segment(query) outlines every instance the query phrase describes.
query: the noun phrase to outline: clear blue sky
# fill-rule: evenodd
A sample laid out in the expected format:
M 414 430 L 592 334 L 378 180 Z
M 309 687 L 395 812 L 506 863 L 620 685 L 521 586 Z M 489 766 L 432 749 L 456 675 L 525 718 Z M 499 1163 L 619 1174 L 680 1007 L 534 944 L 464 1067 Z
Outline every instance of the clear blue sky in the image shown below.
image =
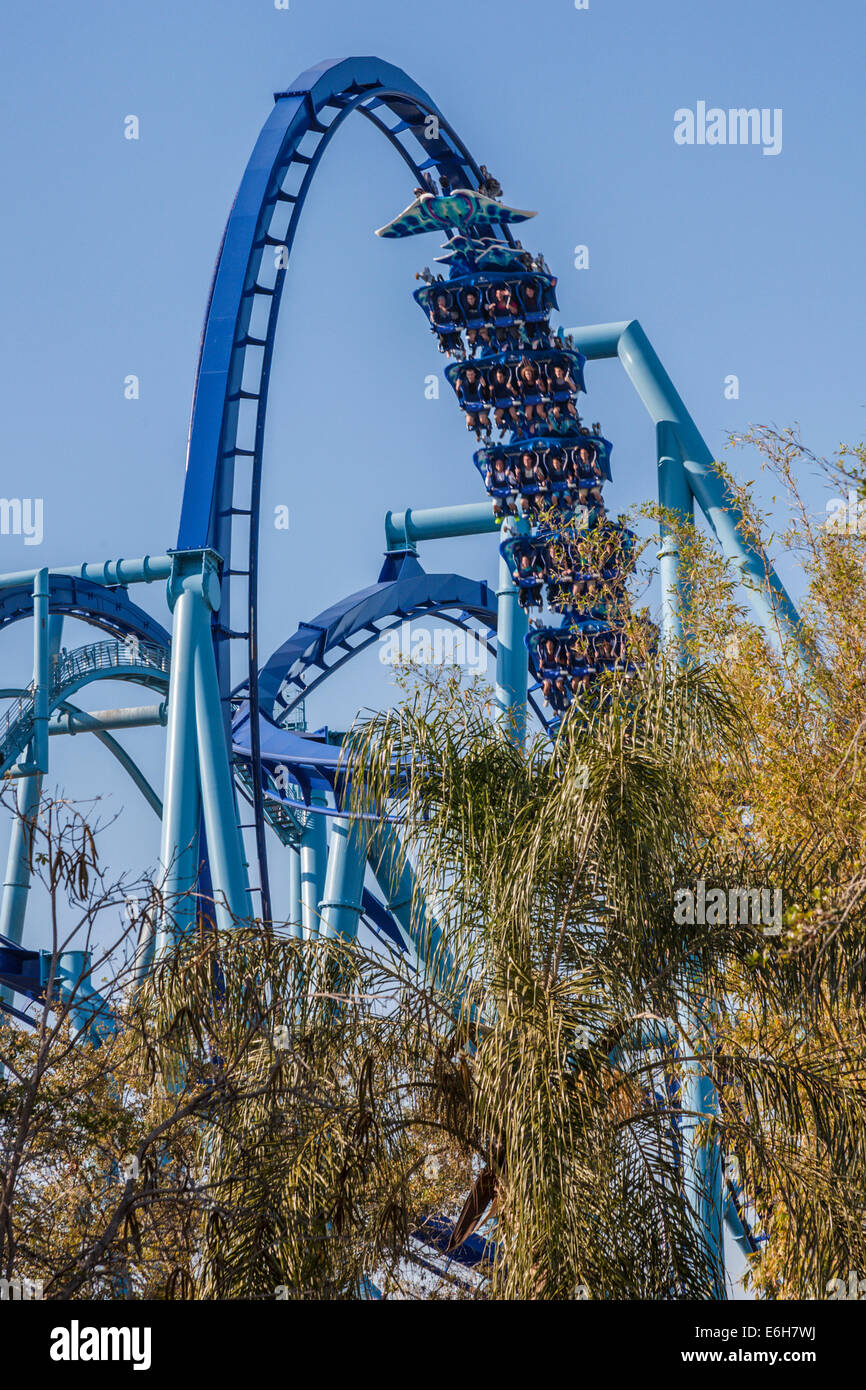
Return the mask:
M 861 0 L 730 0 L 721 6 L 638 0 L 591 0 L 585 12 L 567 0 L 437 0 L 435 6 L 383 0 L 291 0 L 288 12 L 265 0 L 158 0 L 129 4 L 45 1 L 6 9 L 2 65 L 2 287 L 3 495 L 44 498 L 44 540 L 40 548 L 0 535 L 0 570 L 163 551 L 175 541 L 195 354 L 211 271 L 227 211 L 273 93 L 321 58 L 374 53 L 404 68 L 433 95 L 475 154 L 498 174 L 510 202 L 540 210 L 522 236 L 558 273 L 564 324 L 639 317 L 714 452 L 751 422 L 797 423 L 819 452 L 864 436 L 864 11 Z M 361 121 L 349 123 L 324 159 L 296 246 L 272 377 L 264 506 L 290 505 L 291 531 L 264 534 L 262 655 L 305 619 L 377 575 L 384 509 L 471 500 L 481 495 L 460 415 L 446 391 L 437 403 L 424 400 L 424 377 L 443 364 L 410 297 L 413 272 L 435 255 L 435 239 L 394 245 L 371 234 L 410 200 L 406 170 L 388 146 Z M 105 811 L 124 811 L 107 844 L 132 869 L 154 863 L 158 830 L 101 750 L 78 740 L 52 740 L 54 781 L 74 796 L 105 796 Z M 589 413 L 615 442 L 613 504 L 619 507 L 653 494 L 652 429 L 618 367 L 600 364 L 588 368 Z M 783 109 L 783 148 L 776 158 L 751 147 L 679 147 L 673 140 L 674 111 L 698 104 Z M 373 657 L 320 702 L 315 719 L 343 725 L 361 700 L 382 696 L 380 672 Z M 497 551 L 490 539 L 429 547 L 426 565 L 494 578 Z M 28 680 L 30 632 L 4 633 L 4 685 Z M 125 741 L 160 785 L 161 736 L 140 730 Z M 103 687 L 89 693 L 92 707 L 119 702 L 130 694 Z M 322 387 L 336 361 L 344 388 L 338 401 Z M 590 269 L 572 268 L 576 244 L 589 246 Z M 123 399 L 126 375 L 140 377 L 140 400 Z M 140 120 L 140 140 L 124 140 L 124 117 Z M 739 376 L 740 399 L 725 400 L 724 378 Z M 779 566 L 796 597 L 797 573 L 782 556 Z M 738 455 L 736 469 L 755 477 L 752 462 Z M 66 645 L 87 640 L 70 625 Z M 164 615 L 159 594 L 144 601 Z
M 557 272 L 563 323 L 640 318 L 714 452 L 749 422 L 800 423 L 811 446 L 823 451 L 864 434 L 863 337 L 863 7 L 851 0 L 820 8 L 803 0 L 731 0 L 724 7 L 597 0 L 579 12 L 570 0 L 442 0 L 430 7 L 380 0 L 291 0 L 288 12 L 267 0 L 78 4 L 48 1 L 8 11 L 4 21 L 2 206 L 4 495 L 44 498 L 44 541 L 38 548 L 0 535 L 1 569 L 162 551 L 175 540 L 195 356 L 209 280 L 226 214 L 273 93 L 321 58 L 373 53 L 402 66 L 432 94 L 476 155 L 498 174 L 510 202 L 540 210 L 522 236 Z M 264 530 L 262 652 L 267 655 L 302 619 L 376 577 L 385 508 L 473 500 L 480 495 L 467 435 L 450 395 L 424 400 L 424 379 L 443 365 L 410 294 L 414 271 L 434 256 L 437 238 L 389 244 L 371 234 L 410 200 L 406 169 L 383 140 L 361 121 L 348 123 L 322 163 L 295 249 L 272 377 L 263 506 L 290 505 L 291 531 Z M 589 364 L 587 413 L 614 439 L 614 506 L 652 495 L 654 439 L 646 417 L 617 365 Z M 783 148 L 775 158 L 754 147 L 680 147 L 673 140 L 675 110 L 698 103 L 783 109 Z M 135 863 L 152 859 L 151 825 L 99 748 L 53 740 L 56 775 L 71 794 L 109 794 L 126 809 L 120 834 Z M 489 538 L 428 547 L 426 565 L 494 577 L 496 545 Z M 375 657 L 325 697 L 314 715 L 341 725 L 380 683 Z M 4 634 L 4 681 L 27 680 L 30 635 Z M 145 730 L 127 739 L 159 783 L 159 736 Z M 345 388 L 337 401 L 322 386 L 336 361 Z M 124 377 L 140 377 L 140 400 L 124 400 Z M 589 246 L 590 269 L 572 268 L 576 244 Z M 724 378 L 739 376 L 740 400 L 725 400 Z M 124 140 L 124 117 L 140 120 L 140 140 Z M 783 556 L 780 569 L 796 594 L 797 574 Z M 102 686 L 90 703 L 111 704 L 115 693 Z M 734 466 L 754 477 L 751 461 L 737 455 Z M 164 614 L 160 594 L 143 600 Z M 69 627 L 67 646 L 85 639 Z

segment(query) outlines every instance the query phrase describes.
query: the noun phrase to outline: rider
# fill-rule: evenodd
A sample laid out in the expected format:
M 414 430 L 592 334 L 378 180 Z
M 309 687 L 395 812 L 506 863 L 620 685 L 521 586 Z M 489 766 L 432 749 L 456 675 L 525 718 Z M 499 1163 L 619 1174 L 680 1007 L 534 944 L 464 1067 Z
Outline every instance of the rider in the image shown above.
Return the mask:
M 522 286 L 522 294 L 525 310 L 524 330 L 528 343 L 533 349 L 544 346 L 549 333 L 549 324 L 546 317 L 529 319 L 529 315 L 536 315 L 542 312 L 541 299 L 536 281 L 529 281 Z
M 548 409 L 547 420 L 550 434 L 559 435 L 570 435 L 573 431 L 574 421 L 564 405 L 560 403 L 554 403 Z
M 529 517 L 537 504 L 535 500 L 548 492 L 549 487 L 547 474 L 541 458 L 531 451 L 525 450 L 521 455 L 518 471 L 518 482 L 521 500 L 520 505 L 524 517 Z
M 552 364 L 552 373 L 548 373 L 549 384 L 552 400 L 557 403 L 562 405 L 567 413 L 577 419 L 577 410 L 573 398 L 577 395 L 578 389 L 571 372 L 562 362 Z
M 510 514 L 513 510 L 509 502 L 506 490 L 510 490 L 512 485 L 512 479 L 503 455 L 497 454 L 491 459 L 485 474 L 485 485 L 492 494 L 494 489 L 502 495 L 493 497 L 493 509 L 495 517 Z
M 531 424 L 534 417 L 546 420 L 546 410 L 544 405 L 545 381 L 536 364 L 528 359 L 524 359 L 519 366 L 517 372 L 517 383 L 524 409 L 524 416 L 527 424 Z
M 515 402 L 515 394 L 509 369 L 504 363 L 495 365 L 491 374 L 489 389 L 494 409 L 494 419 L 497 427 L 502 431 L 506 428 L 505 419 L 509 419 L 517 425 L 519 417 Z
M 577 464 L 581 502 L 587 505 L 595 505 L 603 508 L 603 501 L 601 489 L 601 477 L 596 460 L 596 450 L 592 446 L 582 443 L 578 450 Z
M 492 298 L 488 301 L 487 314 L 493 325 L 497 342 L 502 345 L 518 341 L 518 331 L 515 325 L 520 316 L 520 306 L 509 284 L 498 284 L 494 289 Z
M 459 330 L 462 322 L 461 315 L 453 303 L 451 296 L 445 292 L 437 292 L 430 309 L 430 315 L 434 328 L 444 329 L 446 331 L 437 333 L 439 349 L 450 354 L 462 351 L 462 338 Z
M 536 662 L 541 683 L 543 695 L 546 701 L 550 702 L 552 689 L 556 679 L 556 674 L 560 667 L 558 643 L 552 635 L 548 635 L 538 643 Z
M 485 344 L 490 344 L 490 332 L 488 327 L 480 322 L 484 313 L 479 294 L 476 288 L 470 286 L 465 289 L 462 296 L 465 319 L 467 325 L 466 332 L 467 341 L 473 356 L 479 339 Z
M 463 368 L 457 376 L 457 396 L 465 412 L 467 429 L 475 432 L 476 438 L 480 441 L 483 432 L 489 436 L 490 430 L 490 420 L 486 405 L 490 395 L 488 386 L 478 368 L 470 364 Z
M 493 199 L 500 199 L 502 196 L 502 188 L 500 183 L 489 171 L 486 165 L 482 164 L 479 170 L 480 176 L 479 187 L 479 191 L 483 194 Z
M 518 600 L 522 608 L 541 607 L 541 579 L 544 573 L 543 564 L 538 556 L 531 549 L 523 549 L 520 553 L 517 566 L 512 572 L 514 580 L 518 582 Z
M 547 469 L 552 491 L 554 497 L 559 499 L 563 506 L 570 507 L 572 501 L 566 464 L 562 453 L 556 449 L 551 449 L 547 461 Z

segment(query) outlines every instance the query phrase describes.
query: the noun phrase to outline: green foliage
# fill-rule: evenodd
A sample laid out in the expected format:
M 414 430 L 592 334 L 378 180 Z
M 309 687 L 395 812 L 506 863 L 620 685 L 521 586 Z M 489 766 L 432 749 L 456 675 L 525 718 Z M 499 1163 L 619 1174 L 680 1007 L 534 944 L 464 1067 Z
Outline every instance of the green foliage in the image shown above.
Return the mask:
M 414 961 L 332 940 L 299 941 L 253 921 L 219 934 L 204 921 L 137 988 L 119 963 L 107 989 L 117 1028 L 100 1049 L 76 1037 L 69 1006 L 54 992 L 31 1033 L 0 1025 L 0 1262 L 6 1274 L 42 1279 L 47 1297 L 356 1299 L 371 1277 L 393 1298 L 713 1298 L 717 1272 L 682 1172 L 680 1118 L 719 1153 L 757 1207 L 756 1227 L 765 1237 L 747 1275 L 760 1297 L 821 1296 L 830 1279 L 866 1269 L 866 1106 L 862 985 L 866 918 L 866 781 L 861 750 L 866 721 L 866 535 L 834 535 L 812 523 L 796 492 L 796 466 L 812 460 L 792 432 L 751 436 L 795 502 L 785 543 L 801 552 L 808 586 L 800 632 L 774 649 L 747 616 L 731 572 L 700 531 L 681 529 L 689 662 L 677 668 L 645 642 L 637 674 L 611 673 L 572 705 L 553 744 L 540 735 L 520 745 L 494 713 L 489 690 L 443 672 L 401 675 L 404 696 L 394 710 L 360 719 L 345 740 L 343 769 L 373 863 L 395 894 L 402 869 L 412 869 Z M 35 863 L 49 896 L 57 950 L 62 900 L 89 932 L 124 899 L 124 885 L 106 882 L 87 823 L 46 809 Z M 681 922 L 676 893 L 701 881 L 724 892 L 764 886 L 783 895 L 782 932 L 768 937 L 755 922 Z M 415 1235 L 430 1217 L 445 1217 L 466 1234 L 493 1230 L 493 1262 L 462 1282 L 423 1271 Z M 677 1094 L 699 1066 L 714 1081 L 718 1113 L 678 1112 Z M 850 451 L 824 467 L 834 488 L 862 487 L 864 453 Z M 746 534 L 767 540 L 765 522 L 740 490 Z M 145 884 L 149 913 L 172 910 Z M 392 834 L 400 839 L 395 864 L 384 851 Z

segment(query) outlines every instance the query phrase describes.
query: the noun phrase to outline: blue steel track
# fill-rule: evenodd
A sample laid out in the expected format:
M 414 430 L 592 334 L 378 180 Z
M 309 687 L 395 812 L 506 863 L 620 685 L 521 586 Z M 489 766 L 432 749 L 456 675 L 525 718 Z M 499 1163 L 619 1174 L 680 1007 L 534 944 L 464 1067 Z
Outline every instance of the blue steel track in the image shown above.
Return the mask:
M 404 159 L 417 183 L 427 169 L 446 174 L 455 186 L 477 188 L 480 176 L 477 164 L 429 95 L 402 71 L 373 57 L 320 63 L 300 76 L 287 91 L 275 94 L 275 106 L 258 139 L 246 169 L 226 227 L 212 283 L 195 380 L 184 491 L 177 550 L 211 549 L 223 558 L 222 601 L 213 629 L 220 696 L 228 725 L 232 698 L 242 693 L 250 703 L 250 754 L 253 765 L 259 764 L 259 678 L 257 594 L 259 515 L 264 429 L 273 349 L 282 293 L 304 203 L 324 151 L 347 117 L 356 112 L 374 125 Z M 261 915 L 271 917 L 264 815 L 259 777 L 252 780 Z M 245 647 L 245 670 L 239 685 L 232 686 L 231 643 Z M 264 301 L 265 331 L 250 332 L 253 312 Z M 287 248 L 280 264 L 268 272 L 267 251 L 275 246 Z M 242 613 L 241 628 L 232 627 L 232 612 Z

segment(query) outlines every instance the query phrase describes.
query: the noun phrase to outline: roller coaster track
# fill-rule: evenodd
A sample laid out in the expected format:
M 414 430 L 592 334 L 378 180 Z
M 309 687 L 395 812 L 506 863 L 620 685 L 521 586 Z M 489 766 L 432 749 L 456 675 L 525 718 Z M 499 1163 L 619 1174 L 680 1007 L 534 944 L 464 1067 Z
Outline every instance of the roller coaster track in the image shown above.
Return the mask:
M 419 181 L 427 169 L 446 174 L 455 186 L 478 188 L 480 168 L 428 94 L 401 70 L 373 57 L 319 64 L 302 75 L 288 90 L 275 94 L 275 106 L 253 150 L 226 227 L 213 278 L 202 336 L 193 399 L 185 485 L 177 550 L 212 549 L 223 558 L 221 607 L 212 628 L 227 735 L 231 718 L 231 701 L 242 687 L 251 708 L 251 759 L 259 766 L 257 599 L 258 540 L 263 446 L 269 381 L 281 296 L 305 199 L 327 146 L 347 118 L 356 111 L 388 140 Z M 252 784 L 258 875 L 262 917 L 271 918 L 264 809 L 259 777 Z M 232 678 L 231 644 L 244 650 L 240 687 Z M 233 627 L 232 613 L 242 613 L 241 626 Z
M 166 692 L 168 685 L 170 659 L 167 647 L 144 642 L 134 636 L 123 642 L 106 641 L 80 647 L 62 656 L 53 669 L 48 705 L 52 709 L 62 705 L 78 690 L 94 681 L 107 679 L 130 681 Z M 29 741 L 34 728 L 35 689 L 32 685 L 5 710 L 0 721 L 0 776 L 5 775 L 14 764 Z

